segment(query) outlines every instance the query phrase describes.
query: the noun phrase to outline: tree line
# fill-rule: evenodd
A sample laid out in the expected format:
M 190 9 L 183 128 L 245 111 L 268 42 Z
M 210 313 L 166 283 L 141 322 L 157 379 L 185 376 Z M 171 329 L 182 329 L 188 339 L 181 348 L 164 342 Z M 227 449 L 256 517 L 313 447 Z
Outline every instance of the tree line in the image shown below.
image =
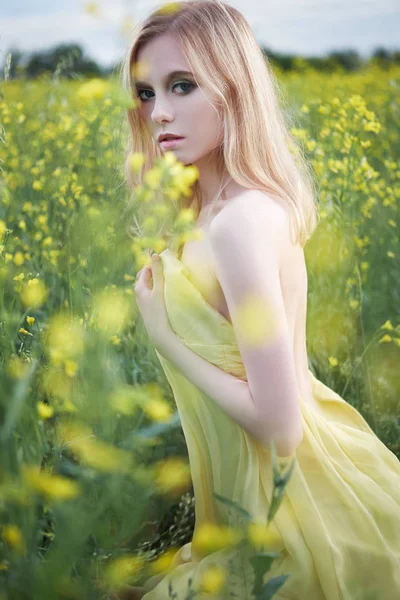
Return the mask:
M 89 77 L 106 77 L 114 72 L 119 65 L 118 62 L 108 67 L 104 67 L 91 58 L 85 55 L 84 49 L 78 44 L 70 43 L 66 44 L 59 44 L 48 49 L 36 51 L 29 53 L 23 52 L 16 48 L 10 48 L 6 53 L 1 70 L 3 74 L 8 59 L 8 79 L 34 79 L 46 74 L 51 75 L 57 74 L 62 77 L 69 79 Z M 293 54 L 275 52 L 271 49 L 262 47 L 263 54 L 281 71 L 289 71 L 310 68 L 320 71 L 331 72 L 341 68 L 345 71 L 357 71 L 373 63 L 383 69 L 389 69 L 392 65 L 400 64 L 400 50 L 388 50 L 382 47 L 377 47 L 368 58 L 363 58 L 356 50 L 350 49 L 330 52 L 323 56 L 301 56 Z

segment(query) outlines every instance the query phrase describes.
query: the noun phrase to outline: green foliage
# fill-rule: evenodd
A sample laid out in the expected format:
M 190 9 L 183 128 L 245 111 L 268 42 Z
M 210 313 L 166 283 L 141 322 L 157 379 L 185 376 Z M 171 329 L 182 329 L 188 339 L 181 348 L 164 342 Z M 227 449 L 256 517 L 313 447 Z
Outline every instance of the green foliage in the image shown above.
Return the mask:
M 132 287 L 144 250 L 126 236 L 125 209 L 129 202 L 123 171 L 125 142 L 121 125 L 126 103 L 113 81 L 92 81 L 88 87 L 75 81 L 19 82 L 4 79 L 0 104 L 0 417 L 0 587 L 10 600 L 35 599 L 104 598 L 115 586 L 115 578 L 134 584 L 145 579 L 158 554 L 145 543 L 155 534 L 155 525 L 191 486 L 189 477 L 167 493 L 159 487 L 158 466 L 163 465 L 173 480 L 187 460 L 187 452 L 170 389 L 138 317 Z M 359 410 L 391 450 L 399 456 L 399 299 L 400 287 L 398 219 L 400 190 L 399 149 L 399 68 L 381 71 L 374 67 L 359 74 L 326 76 L 304 69 L 282 79 L 300 122 L 291 132 L 300 138 L 316 175 L 321 222 L 305 249 L 309 272 L 308 349 L 312 371 Z M 259 598 L 272 598 L 285 579 L 264 581 L 276 552 L 258 552 L 252 561 Z M 274 518 L 290 476 L 291 469 L 284 474 L 274 470 L 274 489 L 268 521 Z M 193 522 L 187 509 L 184 531 L 174 530 L 173 542 L 189 538 Z M 173 547 L 160 535 L 163 550 Z M 148 247 L 157 241 L 149 234 Z M 252 519 L 239 506 L 243 518 Z

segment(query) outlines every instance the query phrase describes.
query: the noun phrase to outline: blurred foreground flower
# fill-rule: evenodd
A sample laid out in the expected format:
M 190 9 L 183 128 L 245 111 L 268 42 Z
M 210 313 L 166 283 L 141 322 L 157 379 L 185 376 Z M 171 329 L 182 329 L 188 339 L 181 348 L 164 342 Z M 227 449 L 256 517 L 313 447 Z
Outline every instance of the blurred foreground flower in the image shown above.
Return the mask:
M 16 553 L 20 555 L 26 555 L 26 547 L 23 539 L 22 534 L 18 526 L 14 524 L 3 525 L 1 532 L 1 536 Z
M 7 372 L 9 376 L 15 379 L 20 379 L 24 378 L 28 371 L 29 367 L 28 363 L 21 357 L 13 355 L 9 360 L 7 366 Z
M 48 293 L 45 284 L 41 281 L 36 278 L 28 281 L 22 289 L 21 292 L 21 300 L 24 305 L 31 308 L 37 308 L 41 306 L 45 301 L 47 297 Z
M 100 14 L 100 9 L 97 3 L 93 2 L 87 2 L 84 7 L 84 11 L 88 14 L 95 16 L 99 16 Z
M 247 343 L 255 346 L 259 344 L 272 343 L 278 334 L 276 323 L 275 312 L 271 303 L 255 295 L 248 295 L 242 302 L 241 306 L 236 311 L 237 325 L 242 331 Z
M 45 420 L 46 419 L 52 418 L 54 415 L 54 409 L 50 406 L 41 401 L 40 401 L 36 404 L 38 412 L 38 413 L 40 417 L 41 418 Z
M 84 347 L 84 331 L 81 325 L 77 322 L 72 322 L 68 315 L 60 313 L 50 318 L 48 330 L 46 334 L 46 343 L 52 362 L 58 365 L 65 360 L 78 357 L 83 353 Z
M 178 457 L 171 457 L 161 461 L 160 461 L 154 465 L 155 477 L 155 481 L 160 491 L 166 493 L 171 492 L 179 494 L 188 489 L 191 479 L 189 466 L 186 461 Z
M 67 500 L 74 498 L 79 495 L 81 491 L 79 485 L 71 479 L 57 475 L 51 475 L 45 472 L 41 471 L 39 467 L 34 465 L 22 465 L 22 474 L 23 478 L 30 488 L 45 497 L 48 501 Z
M 89 427 L 80 423 L 74 422 L 59 424 L 58 431 L 59 440 L 66 446 L 72 449 L 75 454 L 87 465 L 97 470 L 105 472 L 128 473 L 132 471 L 133 463 L 133 456 L 128 452 L 118 448 L 101 440 L 97 440 Z
M 193 548 L 201 554 L 206 555 L 221 550 L 232 547 L 239 543 L 243 537 L 241 533 L 233 528 L 228 526 L 209 522 L 201 524 L 193 537 Z
M 111 288 L 103 290 L 96 295 L 94 299 L 93 317 L 90 319 L 95 321 L 99 330 L 107 335 L 107 337 L 117 333 L 126 326 L 133 316 L 133 305 L 123 290 L 115 288 Z
M 257 521 L 249 524 L 248 533 L 248 537 L 253 546 L 258 550 L 279 551 L 284 550 L 284 542 L 279 532 L 274 524 L 270 523 L 267 525 Z
M 216 565 L 210 565 L 207 569 L 203 574 L 200 581 L 201 588 L 203 593 L 208 594 L 213 594 L 220 591 L 224 585 L 226 581 L 227 575 L 226 571 L 223 567 Z
M 117 589 L 127 584 L 132 583 L 137 579 L 140 574 L 144 564 L 144 559 L 136 555 L 126 555 L 119 557 L 112 560 L 106 565 L 102 576 L 102 580 L 104 584 L 112 589 Z
M 170 548 L 164 552 L 155 560 L 149 564 L 149 568 L 152 574 L 159 574 L 170 570 L 170 568 L 177 553 L 177 550 Z

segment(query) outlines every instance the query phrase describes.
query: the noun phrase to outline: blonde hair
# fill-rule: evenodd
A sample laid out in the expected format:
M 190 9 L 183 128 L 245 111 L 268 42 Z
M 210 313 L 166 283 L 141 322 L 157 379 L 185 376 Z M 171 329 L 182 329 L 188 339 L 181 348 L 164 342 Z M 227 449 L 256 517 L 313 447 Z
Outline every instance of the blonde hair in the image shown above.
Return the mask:
M 223 144 L 215 150 L 215 162 L 219 174 L 226 169 L 233 180 L 243 187 L 260 190 L 286 201 L 295 224 L 296 240 L 303 247 L 317 226 L 318 214 L 314 198 L 315 188 L 310 166 L 305 159 L 300 145 L 288 130 L 296 123 L 292 111 L 286 106 L 285 112 L 280 108 L 278 99 L 284 99 L 269 61 L 260 48 L 246 19 L 237 9 L 219 0 L 188 0 L 157 9 L 138 26 L 121 67 L 122 84 L 126 92 L 136 97 L 133 68 L 137 61 L 137 53 L 146 42 L 167 33 L 178 41 L 199 86 L 209 90 L 222 116 Z M 161 150 L 149 134 L 135 107 L 127 110 L 128 124 L 128 137 L 125 173 L 128 186 L 132 188 L 143 183 L 145 173 L 152 167 L 155 157 L 162 157 Z M 197 181 L 193 184 L 191 196 L 183 199 L 183 206 L 190 206 L 199 214 L 201 207 L 201 193 Z M 135 151 L 145 154 L 145 161 L 139 173 L 132 173 L 130 157 Z

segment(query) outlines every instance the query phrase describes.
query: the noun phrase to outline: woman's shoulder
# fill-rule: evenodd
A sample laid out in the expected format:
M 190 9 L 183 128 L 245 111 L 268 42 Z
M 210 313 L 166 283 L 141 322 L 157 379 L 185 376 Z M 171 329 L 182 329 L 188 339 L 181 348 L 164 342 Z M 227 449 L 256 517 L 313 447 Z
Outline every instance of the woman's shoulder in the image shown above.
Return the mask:
M 229 227 L 236 222 L 239 226 L 243 221 L 251 222 L 257 225 L 261 225 L 266 222 L 276 228 L 283 229 L 288 229 L 289 217 L 287 203 L 282 199 L 266 192 L 262 190 L 249 189 L 229 199 L 213 219 L 212 226 L 214 230 L 225 224 Z

